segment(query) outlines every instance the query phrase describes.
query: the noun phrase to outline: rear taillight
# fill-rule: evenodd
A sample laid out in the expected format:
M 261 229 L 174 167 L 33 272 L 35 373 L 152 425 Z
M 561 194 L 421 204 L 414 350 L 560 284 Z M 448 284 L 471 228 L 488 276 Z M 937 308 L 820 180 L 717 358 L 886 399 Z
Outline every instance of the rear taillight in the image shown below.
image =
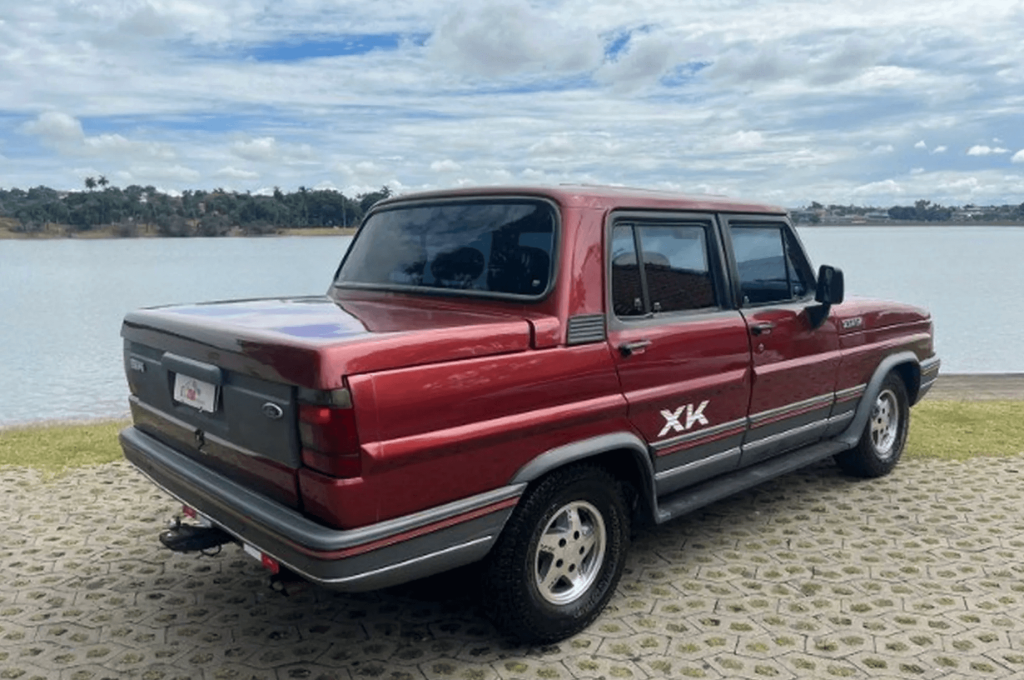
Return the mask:
M 304 465 L 320 472 L 337 477 L 358 477 L 361 473 L 361 456 L 354 411 L 348 390 L 341 389 L 330 392 L 300 394 L 300 398 L 309 397 L 317 403 L 299 403 L 299 431 Z

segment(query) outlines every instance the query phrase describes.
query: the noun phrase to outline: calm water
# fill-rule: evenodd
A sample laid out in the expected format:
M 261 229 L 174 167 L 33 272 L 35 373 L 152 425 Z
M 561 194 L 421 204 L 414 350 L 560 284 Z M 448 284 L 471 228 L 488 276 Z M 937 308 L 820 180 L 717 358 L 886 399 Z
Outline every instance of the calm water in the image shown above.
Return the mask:
M 77 241 L 0 241 L 0 424 L 49 419 L 108 417 L 126 414 L 126 388 L 122 374 L 120 324 L 123 314 L 134 308 L 168 303 L 265 296 L 323 293 L 350 239 L 346 237 L 295 237 L 289 238 Z M 1024 321 L 1024 228 L 828 227 L 800 231 L 815 264 L 828 263 L 844 269 L 848 294 L 903 300 L 931 308 L 936 321 L 938 347 L 946 372 L 1024 372 L 1024 358 L 1017 343 Z
M 122 375 L 120 325 L 125 312 L 139 307 L 182 302 L 280 295 L 323 294 L 328 288 L 334 272 L 351 239 L 347 237 L 280 237 L 268 238 L 14 241 L 0 239 L 0 424 L 44 419 L 109 417 L 127 414 L 127 387 Z

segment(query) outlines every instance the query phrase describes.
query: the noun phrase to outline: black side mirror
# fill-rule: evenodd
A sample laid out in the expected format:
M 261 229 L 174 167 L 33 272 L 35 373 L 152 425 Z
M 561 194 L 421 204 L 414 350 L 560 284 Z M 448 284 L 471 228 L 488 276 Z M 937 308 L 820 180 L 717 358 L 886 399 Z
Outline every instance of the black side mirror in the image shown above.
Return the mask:
M 823 265 L 819 268 L 815 299 L 818 305 L 811 306 L 807 310 L 809 320 L 813 329 L 820 327 L 828 316 L 832 305 L 841 303 L 844 298 L 844 280 L 843 273 L 840 269 L 827 265 Z
M 828 265 L 823 265 L 819 268 L 815 299 L 818 302 L 828 306 L 842 303 L 844 296 L 844 278 L 842 270 Z

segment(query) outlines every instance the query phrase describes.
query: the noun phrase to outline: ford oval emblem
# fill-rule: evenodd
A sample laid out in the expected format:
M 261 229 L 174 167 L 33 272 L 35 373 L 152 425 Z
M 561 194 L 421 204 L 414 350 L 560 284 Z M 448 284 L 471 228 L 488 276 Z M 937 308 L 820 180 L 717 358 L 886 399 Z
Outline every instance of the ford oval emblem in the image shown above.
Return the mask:
M 273 420 L 280 419 L 283 415 L 283 411 L 280 406 L 271 402 L 267 402 L 260 408 L 265 416 Z

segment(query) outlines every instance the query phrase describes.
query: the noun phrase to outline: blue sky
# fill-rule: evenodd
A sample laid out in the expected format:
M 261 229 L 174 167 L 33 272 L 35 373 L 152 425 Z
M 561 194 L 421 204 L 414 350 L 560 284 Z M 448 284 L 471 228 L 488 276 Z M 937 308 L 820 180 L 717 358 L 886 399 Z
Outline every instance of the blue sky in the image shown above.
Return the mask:
M 910 204 L 920 197 L 948 204 L 1024 203 L 1024 5 L 1019 0 L 976 4 L 938 0 L 828 2 L 688 2 L 684 0 L 496 2 L 394 0 L 386 6 L 346 0 L 295 0 L 282 4 L 251 0 L 36 0 L 0 10 L 0 186 L 81 188 L 85 177 L 104 175 L 115 185 L 151 184 L 168 191 L 214 187 L 259 192 L 308 186 L 358 193 L 387 185 L 400 193 L 451 186 L 577 182 L 616 184 L 729 195 L 797 207 L 809 203 Z

